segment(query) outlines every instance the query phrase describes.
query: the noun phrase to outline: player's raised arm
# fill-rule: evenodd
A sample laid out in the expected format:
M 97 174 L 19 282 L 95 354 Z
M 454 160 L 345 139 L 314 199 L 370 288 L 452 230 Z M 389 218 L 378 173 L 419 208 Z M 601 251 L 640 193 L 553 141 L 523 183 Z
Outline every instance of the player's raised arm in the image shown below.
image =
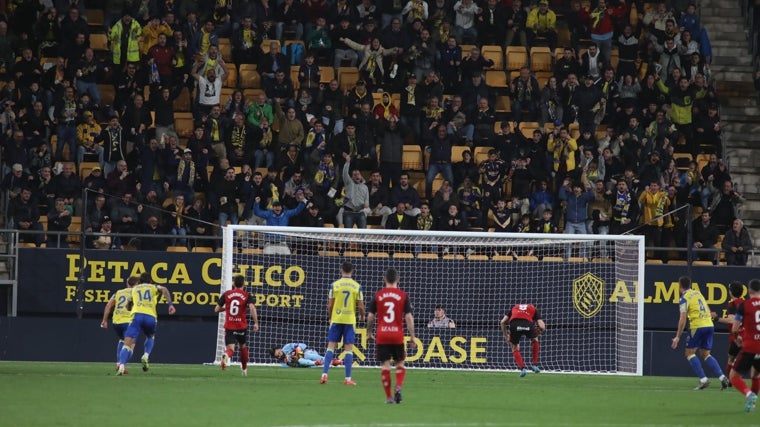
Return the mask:
M 256 308 L 253 302 L 249 302 L 248 304 L 248 308 L 250 313 L 250 315 L 254 323 L 253 326 L 253 331 L 258 333 L 259 329 L 259 322 Z
M 104 309 L 103 316 L 101 324 L 100 323 L 101 328 L 106 329 L 108 326 L 108 320 L 107 320 L 110 313 L 115 304 L 115 299 L 113 296 L 108 302 L 105 308 Z
M 175 314 L 176 310 L 173 304 L 172 296 L 171 295 L 168 289 L 169 288 L 163 287 L 165 286 L 156 285 L 168 302 L 169 305 L 168 312 L 171 315 Z

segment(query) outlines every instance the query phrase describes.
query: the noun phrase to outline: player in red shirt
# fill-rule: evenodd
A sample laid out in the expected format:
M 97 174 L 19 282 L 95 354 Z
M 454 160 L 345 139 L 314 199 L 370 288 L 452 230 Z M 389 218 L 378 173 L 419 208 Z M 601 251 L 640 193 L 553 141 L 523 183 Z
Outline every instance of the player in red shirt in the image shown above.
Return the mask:
M 226 370 L 229 360 L 233 356 L 236 344 L 239 346 L 240 352 L 242 375 L 247 376 L 247 366 L 249 359 L 249 353 L 246 341 L 248 326 L 247 314 L 249 310 L 253 321 L 253 332 L 258 332 L 259 326 L 257 313 L 252 295 L 243 289 L 245 282 L 245 278 L 241 275 L 236 275 L 233 279 L 234 288 L 227 291 L 222 295 L 214 311 L 218 313 L 225 311 L 225 344 L 226 348 L 222 356 L 221 366 L 222 370 Z
M 382 363 L 381 374 L 382 383 L 386 396 L 386 403 L 400 403 L 402 399 L 401 391 L 405 377 L 405 369 L 404 320 L 409 332 L 410 339 L 409 344 L 410 348 L 416 347 L 412 306 L 405 292 L 398 288 L 399 274 L 395 268 L 390 268 L 386 271 L 384 279 L 386 286 L 375 294 L 369 305 L 367 320 L 367 329 L 370 333 L 370 339 L 377 341 L 376 352 L 377 360 Z M 390 374 L 391 366 L 390 359 L 395 360 L 396 374 L 395 396 L 391 397 L 391 379 Z M 377 330 L 373 332 L 374 319 L 378 317 Z
M 734 317 L 736 310 L 744 301 L 743 294 L 744 296 L 745 288 L 741 282 L 736 281 L 729 283 L 729 291 L 732 297 L 727 306 L 724 318 L 715 316 L 718 323 L 728 324 L 729 330 L 729 345 L 726 372 L 726 376 L 730 376 L 734 360 L 741 350 L 740 346 L 736 342 L 736 337 L 740 334 L 730 331 L 734 322 Z
M 749 298 L 742 304 L 738 306 L 734 315 L 733 332 L 742 331 L 737 343 L 741 347 L 741 351 L 735 360 L 730 376 L 731 384 L 746 397 L 745 404 L 745 412 L 754 412 L 758 398 L 757 394 L 760 389 L 760 279 L 752 279 L 749 283 Z M 742 376 L 751 369 L 751 391 L 747 386 Z
M 514 359 L 521 371 L 520 377 L 525 377 L 528 372 L 523 361 L 519 348 L 519 344 L 520 340 L 523 335 L 529 338 L 532 343 L 532 370 L 536 373 L 540 372 L 538 365 L 540 345 L 539 347 L 538 335 L 547 329 L 542 319 L 540 314 L 535 306 L 531 304 L 517 304 L 513 306 L 508 314 L 504 316 L 500 323 L 501 329 L 507 342 L 511 347 Z

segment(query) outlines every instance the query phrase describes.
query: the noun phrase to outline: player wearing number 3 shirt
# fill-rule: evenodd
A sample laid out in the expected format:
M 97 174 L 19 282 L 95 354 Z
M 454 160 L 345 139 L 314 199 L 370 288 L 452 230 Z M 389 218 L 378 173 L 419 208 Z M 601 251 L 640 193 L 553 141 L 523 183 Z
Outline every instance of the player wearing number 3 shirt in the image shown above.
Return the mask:
M 400 403 L 402 399 L 401 391 L 405 377 L 405 370 L 404 321 L 410 334 L 410 348 L 416 347 L 413 316 L 411 303 L 405 292 L 398 288 L 399 275 L 397 269 L 389 268 L 385 274 L 385 288 L 381 289 L 370 302 L 368 310 L 367 329 L 370 334 L 370 338 L 376 341 L 377 360 L 382 363 L 381 374 L 381 380 L 386 396 L 386 403 Z M 391 379 L 390 374 L 391 366 L 390 359 L 394 360 L 396 369 L 395 374 L 396 379 L 395 394 L 391 398 Z M 372 332 L 375 319 L 377 317 L 377 326 L 376 331 Z
M 225 348 L 221 362 L 221 369 L 225 370 L 229 363 L 231 357 L 233 356 L 236 344 L 240 347 L 241 371 L 243 376 L 247 376 L 247 367 L 249 360 L 249 354 L 246 337 L 247 337 L 248 323 L 247 314 L 250 313 L 254 323 L 253 328 L 253 332 L 258 332 L 259 328 L 258 318 L 253 298 L 244 288 L 245 280 L 242 275 L 236 275 L 233 279 L 234 288 L 227 291 L 223 294 L 215 308 L 215 312 L 225 312 Z
M 735 360 L 730 375 L 731 384 L 745 396 L 745 411 L 750 412 L 754 411 L 758 398 L 757 394 L 760 389 L 760 280 L 754 279 L 749 282 L 749 298 L 736 308 L 732 330 L 735 334 L 741 332 L 741 351 Z M 750 376 L 751 380 L 751 389 L 748 388 L 742 376 L 751 370 Z
M 713 342 L 714 326 L 710 309 L 699 290 L 692 288 L 692 280 L 687 276 L 683 276 L 678 279 L 681 296 L 679 303 L 680 316 L 676 336 L 672 339 L 671 348 L 676 349 L 688 320 L 690 331 L 685 348 L 685 356 L 700 380 L 694 390 L 701 390 L 708 387 L 710 383 L 696 354 L 699 349 L 699 355 L 710 369 L 721 381 L 722 389 L 728 388 L 729 379 L 724 375 L 720 366 L 715 358 L 710 355 Z

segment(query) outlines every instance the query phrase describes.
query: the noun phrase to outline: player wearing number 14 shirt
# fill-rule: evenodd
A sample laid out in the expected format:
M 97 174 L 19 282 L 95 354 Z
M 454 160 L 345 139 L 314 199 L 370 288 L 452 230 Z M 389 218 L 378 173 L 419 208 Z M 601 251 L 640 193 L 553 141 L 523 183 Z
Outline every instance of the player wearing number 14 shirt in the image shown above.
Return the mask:
M 760 280 L 754 279 L 749 282 L 749 298 L 736 308 L 732 330 L 735 334 L 741 331 L 741 351 L 736 358 L 730 374 L 730 380 L 732 385 L 745 396 L 745 411 L 750 412 L 754 411 L 758 398 L 757 394 L 760 390 Z M 751 380 L 751 389 L 749 389 L 741 376 L 751 370 L 750 376 Z
M 219 300 L 214 311 L 218 313 L 225 311 L 225 349 L 222 355 L 221 370 L 226 370 L 237 344 L 240 350 L 241 370 L 243 376 L 247 376 L 247 367 L 249 360 L 249 352 L 247 344 L 248 318 L 248 311 L 253 319 L 253 332 L 259 332 L 259 322 L 253 298 L 244 288 L 245 278 L 241 275 L 236 275 L 233 279 L 234 288 L 226 291 Z
M 381 374 L 381 380 L 386 396 L 386 403 L 400 403 L 402 399 L 401 391 L 405 377 L 404 321 L 411 337 L 409 344 L 412 349 L 416 346 L 412 308 L 410 301 L 405 292 L 398 288 L 399 274 L 395 268 L 389 268 L 385 274 L 385 287 L 376 293 L 369 305 L 367 320 L 367 329 L 370 334 L 370 338 L 376 341 L 377 360 L 382 363 Z M 396 379 L 395 394 L 391 398 L 391 379 L 390 374 L 391 366 L 390 359 L 394 360 L 396 369 L 395 374 Z M 375 318 L 377 318 L 377 327 L 374 333 L 373 329 Z

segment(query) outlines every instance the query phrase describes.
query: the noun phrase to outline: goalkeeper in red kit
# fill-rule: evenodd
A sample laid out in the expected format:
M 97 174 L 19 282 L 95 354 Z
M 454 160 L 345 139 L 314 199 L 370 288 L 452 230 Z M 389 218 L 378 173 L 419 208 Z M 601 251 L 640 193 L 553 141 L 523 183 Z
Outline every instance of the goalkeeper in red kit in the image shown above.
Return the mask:
M 532 348 L 532 364 L 531 368 L 534 373 L 541 372 L 538 366 L 540 344 L 537 336 L 547 328 L 537 308 L 531 304 L 516 304 L 511 309 L 509 313 L 502 318 L 500 325 L 502 331 L 507 342 L 511 347 L 514 358 L 520 370 L 520 377 L 525 377 L 528 371 L 524 363 L 520 350 L 519 345 L 521 337 L 525 336 L 531 340 Z
M 412 349 L 416 347 L 413 316 L 411 303 L 405 292 L 398 287 L 399 273 L 395 268 L 389 268 L 384 275 L 385 287 L 377 292 L 369 304 L 367 320 L 367 330 L 370 334 L 370 339 L 376 340 L 376 352 L 377 360 L 382 363 L 381 372 L 381 379 L 386 398 L 386 403 L 400 403 L 402 399 L 401 392 L 406 373 L 404 363 L 406 353 L 404 341 L 404 321 L 409 332 L 410 340 L 409 345 Z M 395 363 L 395 375 L 396 379 L 395 394 L 391 396 L 391 358 Z M 373 332 L 375 318 L 378 318 L 376 331 Z
M 247 375 L 247 367 L 249 360 L 249 353 L 246 340 L 248 329 L 248 322 L 247 315 L 249 311 L 253 322 L 253 331 L 258 333 L 259 325 L 257 313 L 252 295 L 244 290 L 245 278 L 241 275 L 236 275 L 233 279 L 234 288 L 227 291 L 222 295 L 215 309 L 216 313 L 225 312 L 225 350 L 222 356 L 221 365 L 222 370 L 226 370 L 237 344 L 240 350 L 241 368 L 243 377 Z

